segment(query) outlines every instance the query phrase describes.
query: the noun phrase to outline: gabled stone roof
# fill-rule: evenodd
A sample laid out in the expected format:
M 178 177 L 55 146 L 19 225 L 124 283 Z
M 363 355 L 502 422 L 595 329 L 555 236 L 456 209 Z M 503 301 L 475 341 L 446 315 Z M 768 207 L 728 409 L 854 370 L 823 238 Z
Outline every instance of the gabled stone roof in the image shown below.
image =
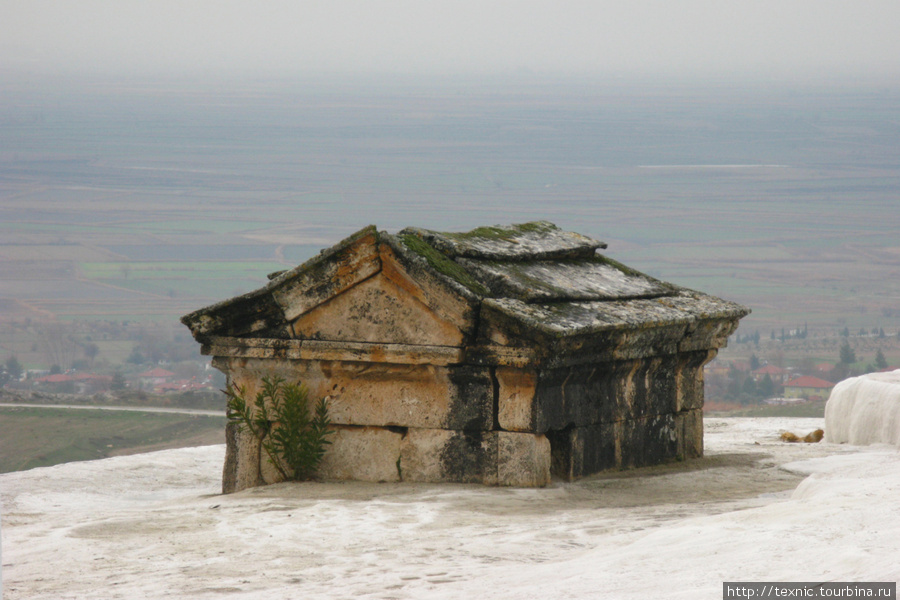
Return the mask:
M 467 345 L 522 347 L 544 346 L 542 352 L 576 352 L 602 346 L 619 348 L 634 343 L 634 335 L 620 332 L 667 328 L 666 334 L 640 344 L 679 345 L 683 350 L 689 337 L 699 329 L 706 328 L 696 347 L 720 347 L 748 308 L 646 276 L 598 253 L 607 244 L 576 233 L 563 231 L 551 223 L 542 221 L 517 225 L 484 227 L 464 233 L 445 233 L 410 227 L 392 235 L 369 226 L 297 267 L 274 275 L 269 283 L 257 290 L 194 312 L 182 318 L 198 341 L 207 342 L 213 337 L 245 337 L 275 339 L 303 338 L 292 333 L 290 322 L 381 271 L 386 251 L 408 280 L 431 282 L 419 289 L 418 299 L 427 302 L 421 290 L 442 288 L 457 300 L 449 311 L 445 299 L 431 304 L 434 311 L 465 313 L 458 321 Z
M 513 226 L 480 228 L 467 233 L 443 233 L 411 228 L 401 231 L 399 237 L 411 248 L 428 256 L 428 252 L 440 252 L 442 258 L 458 265 L 475 285 L 485 308 L 519 321 L 525 326 L 557 336 L 588 334 L 611 328 L 641 327 L 653 324 L 686 322 L 704 318 L 739 319 L 750 312 L 745 307 L 657 280 L 601 255 L 596 250 L 607 248 L 606 244 L 579 234 L 563 231 L 544 221 Z M 414 235 L 429 247 L 425 252 L 409 239 Z

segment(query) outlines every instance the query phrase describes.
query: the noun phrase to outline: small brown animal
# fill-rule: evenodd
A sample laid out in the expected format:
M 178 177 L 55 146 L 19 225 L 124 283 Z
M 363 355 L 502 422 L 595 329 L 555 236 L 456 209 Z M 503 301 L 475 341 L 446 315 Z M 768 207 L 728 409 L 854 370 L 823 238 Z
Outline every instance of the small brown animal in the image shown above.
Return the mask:
M 781 434 L 781 439 L 783 442 L 794 443 L 802 442 L 807 443 L 816 443 L 821 441 L 824 436 L 824 430 L 818 429 L 801 438 L 792 432 L 785 432 Z

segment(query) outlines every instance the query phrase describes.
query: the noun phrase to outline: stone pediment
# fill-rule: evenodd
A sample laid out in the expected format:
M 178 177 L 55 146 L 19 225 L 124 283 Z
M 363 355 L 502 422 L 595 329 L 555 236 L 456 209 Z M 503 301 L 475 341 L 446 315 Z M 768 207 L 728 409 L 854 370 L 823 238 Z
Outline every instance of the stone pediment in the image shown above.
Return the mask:
M 208 342 L 225 338 L 317 340 L 348 343 L 441 346 L 461 346 L 466 335 L 471 335 L 475 314 L 470 295 L 416 263 L 417 257 L 388 235 L 367 227 L 296 268 L 274 274 L 268 284 L 257 290 L 194 312 L 182 318 L 199 342 Z

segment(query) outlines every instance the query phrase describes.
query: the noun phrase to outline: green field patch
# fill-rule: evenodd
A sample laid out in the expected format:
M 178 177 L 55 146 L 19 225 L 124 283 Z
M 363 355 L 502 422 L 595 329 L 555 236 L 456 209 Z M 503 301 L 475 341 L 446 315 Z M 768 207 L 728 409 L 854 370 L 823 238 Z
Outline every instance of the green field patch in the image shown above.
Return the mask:
M 825 401 L 815 401 L 788 405 L 761 405 L 744 408 L 733 411 L 715 411 L 707 413 L 708 416 L 747 417 L 757 418 L 762 417 L 789 418 L 824 418 Z M 792 432 L 799 435 L 806 435 L 809 431 Z M 775 431 L 773 437 L 780 432 Z
M 43 467 L 67 462 L 98 459 L 143 448 L 188 446 L 221 436 L 224 443 L 225 417 L 182 414 L 150 413 L 126 411 L 50 408 L 11 408 L 1 407 L 0 412 L 0 473 Z

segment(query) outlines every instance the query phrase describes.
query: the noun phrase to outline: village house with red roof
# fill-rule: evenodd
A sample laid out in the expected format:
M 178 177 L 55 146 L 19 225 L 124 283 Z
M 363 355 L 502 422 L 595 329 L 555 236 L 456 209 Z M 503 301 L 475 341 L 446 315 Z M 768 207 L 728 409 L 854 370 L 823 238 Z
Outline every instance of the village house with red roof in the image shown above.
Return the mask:
M 168 383 L 176 376 L 176 374 L 165 369 L 159 368 L 155 368 L 141 373 L 137 375 L 142 388 L 154 388 L 160 385 Z

